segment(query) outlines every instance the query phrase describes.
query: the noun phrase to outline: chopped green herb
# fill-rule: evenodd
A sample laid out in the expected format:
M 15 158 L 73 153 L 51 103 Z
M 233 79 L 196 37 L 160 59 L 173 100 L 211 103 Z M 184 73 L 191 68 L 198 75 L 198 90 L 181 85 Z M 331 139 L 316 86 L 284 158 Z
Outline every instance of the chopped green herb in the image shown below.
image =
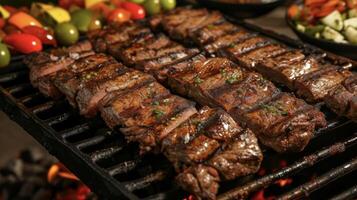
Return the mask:
M 155 101 L 151 103 L 153 104 L 152 105 L 158 106 L 159 105 L 160 105 L 159 101 Z
M 154 115 L 157 120 L 159 120 L 165 113 L 165 112 L 161 110 L 156 109 L 152 111 L 153 116 Z
M 226 82 L 230 84 L 232 84 L 238 81 L 239 77 L 239 74 L 235 72 L 233 73 L 229 76 L 227 77 Z
M 233 48 L 235 45 L 235 43 L 232 43 L 228 45 L 229 48 Z
M 288 115 L 288 112 L 282 108 L 283 107 L 279 104 L 272 105 L 268 105 L 264 104 L 266 105 L 262 105 L 262 108 L 266 110 L 266 111 L 271 113 L 275 115 L 281 115 L 285 116 Z
M 226 77 L 227 75 L 226 69 L 224 68 L 219 70 L 221 71 L 220 72 L 223 77 Z
M 197 75 L 194 79 L 194 83 L 197 85 L 203 82 L 203 80 L 198 76 Z

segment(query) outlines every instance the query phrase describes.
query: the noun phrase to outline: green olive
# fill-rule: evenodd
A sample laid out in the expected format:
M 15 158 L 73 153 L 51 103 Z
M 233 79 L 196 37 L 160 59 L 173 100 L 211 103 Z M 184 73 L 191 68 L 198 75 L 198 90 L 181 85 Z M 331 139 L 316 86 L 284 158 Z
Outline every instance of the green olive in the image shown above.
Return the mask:
M 77 28 L 80 32 L 87 32 L 88 30 L 88 28 L 92 20 L 93 15 L 91 11 L 84 9 L 81 9 L 77 10 L 72 13 L 71 14 L 71 21 Z
M 78 41 L 79 37 L 79 33 L 77 29 L 72 23 L 68 22 L 58 24 L 55 28 L 55 35 L 57 40 L 60 44 L 68 46 L 69 45 L 75 44 Z
M 145 2 L 145 0 L 129 0 L 129 1 L 134 3 L 141 4 Z
M 100 19 L 93 18 L 90 23 L 88 29 L 90 31 L 98 29 L 101 29 L 102 27 L 102 23 Z
M 6 45 L 2 43 L 0 43 L 0 67 L 4 67 L 6 66 L 10 63 L 11 57 L 10 53 Z
M 160 0 L 146 0 L 143 5 L 148 14 L 152 15 L 157 14 L 161 12 Z
M 166 11 L 174 9 L 176 6 L 176 0 L 160 0 L 161 8 L 162 6 L 163 10 L 168 10 Z

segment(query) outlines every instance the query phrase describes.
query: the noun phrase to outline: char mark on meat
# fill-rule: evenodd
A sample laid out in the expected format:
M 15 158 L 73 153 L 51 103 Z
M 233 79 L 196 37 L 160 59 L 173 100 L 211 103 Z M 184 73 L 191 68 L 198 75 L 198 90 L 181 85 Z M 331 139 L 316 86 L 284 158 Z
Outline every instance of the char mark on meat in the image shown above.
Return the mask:
M 104 97 L 113 92 L 123 91 L 126 90 L 133 89 L 140 85 L 149 83 L 155 81 L 153 77 L 138 71 L 129 69 L 127 70 L 123 70 L 121 74 L 111 79 L 106 79 L 99 81 L 91 82 L 81 89 L 78 93 L 76 99 L 81 114 L 88 117 L 94 116 L 97 112 L 98 108 L 98 104 Z
M 102 76 L 102 74 L 98 75 L 98 71 L 100 74 L 100 68 L 106 67 L 111 65 L 116 64 L 120 66 L 113 58 L 102 54 L 96 54 L 91 56 L 80 59 L 75 62 L 71 65 L 65 70 L 59 71 L 56 75 L 54 79 L 54 83 L 59 90 L 64 94 L 65 94 L 68 100 L 72 106 L 77 107 L 75 100 L 77 93 L 86 82 L 93 81 L 97 79 Z
M 332 90 L 349 76 L 351 75 L 351 72 L 346 70 L 339 70 L 338 67 L 332 66 L 325 66 L 320 68 L 321 70 L 316 71 L 296 79 L 294 87 L 298 96 L 305 98 L 309 102 L 318 102 L 322 101 L 325 96 Z

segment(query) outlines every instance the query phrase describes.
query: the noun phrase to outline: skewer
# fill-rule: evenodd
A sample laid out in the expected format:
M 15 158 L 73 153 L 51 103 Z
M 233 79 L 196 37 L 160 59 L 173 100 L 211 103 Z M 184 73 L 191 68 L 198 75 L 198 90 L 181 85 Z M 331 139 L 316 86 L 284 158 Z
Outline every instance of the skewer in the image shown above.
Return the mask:
M 357 169 L 357 157 L 355 157 L 349 162 L 343 164 L 336 168 L 309 182 L 304 184 L 293 190 L 276 199 L 280 200 L 302 199 L 308 197 L 310 193 L 339 178 Z
M 223 194 L 219 195 L 217 199 L 219 200 L 242 199 L 246 199 L 250 193 L 254 192 L 261 188 L 266 187 L 275 182 L 276 180 L 293 175 L 301 170 L 309 167 L 314 165 L 319 162 L 327 158 L 343 152 L 345 151 L 345 149 L 357 144 L 357 133 L 354 133 L 353 136 L 343 142 L 339 142 L 332 145 L 322 150 L 316 152 L 297 161 L 290 166 L 282 169 L 274 173 L 262 177 L 253 181 L 246 183 L 245 185 L 239 186 Z

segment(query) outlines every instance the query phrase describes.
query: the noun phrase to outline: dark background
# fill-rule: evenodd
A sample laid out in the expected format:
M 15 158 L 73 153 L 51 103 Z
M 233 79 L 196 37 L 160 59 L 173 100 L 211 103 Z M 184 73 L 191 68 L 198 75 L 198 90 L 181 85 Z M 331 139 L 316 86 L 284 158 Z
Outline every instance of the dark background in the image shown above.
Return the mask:
M 21 6 L 27 5 L 25 6 L 27 6 L 31 4 L 33 2 L 39 2 L 54 3 L 58 1 L 56 0 L 0 0 L 0 4 L 3 5 Z

